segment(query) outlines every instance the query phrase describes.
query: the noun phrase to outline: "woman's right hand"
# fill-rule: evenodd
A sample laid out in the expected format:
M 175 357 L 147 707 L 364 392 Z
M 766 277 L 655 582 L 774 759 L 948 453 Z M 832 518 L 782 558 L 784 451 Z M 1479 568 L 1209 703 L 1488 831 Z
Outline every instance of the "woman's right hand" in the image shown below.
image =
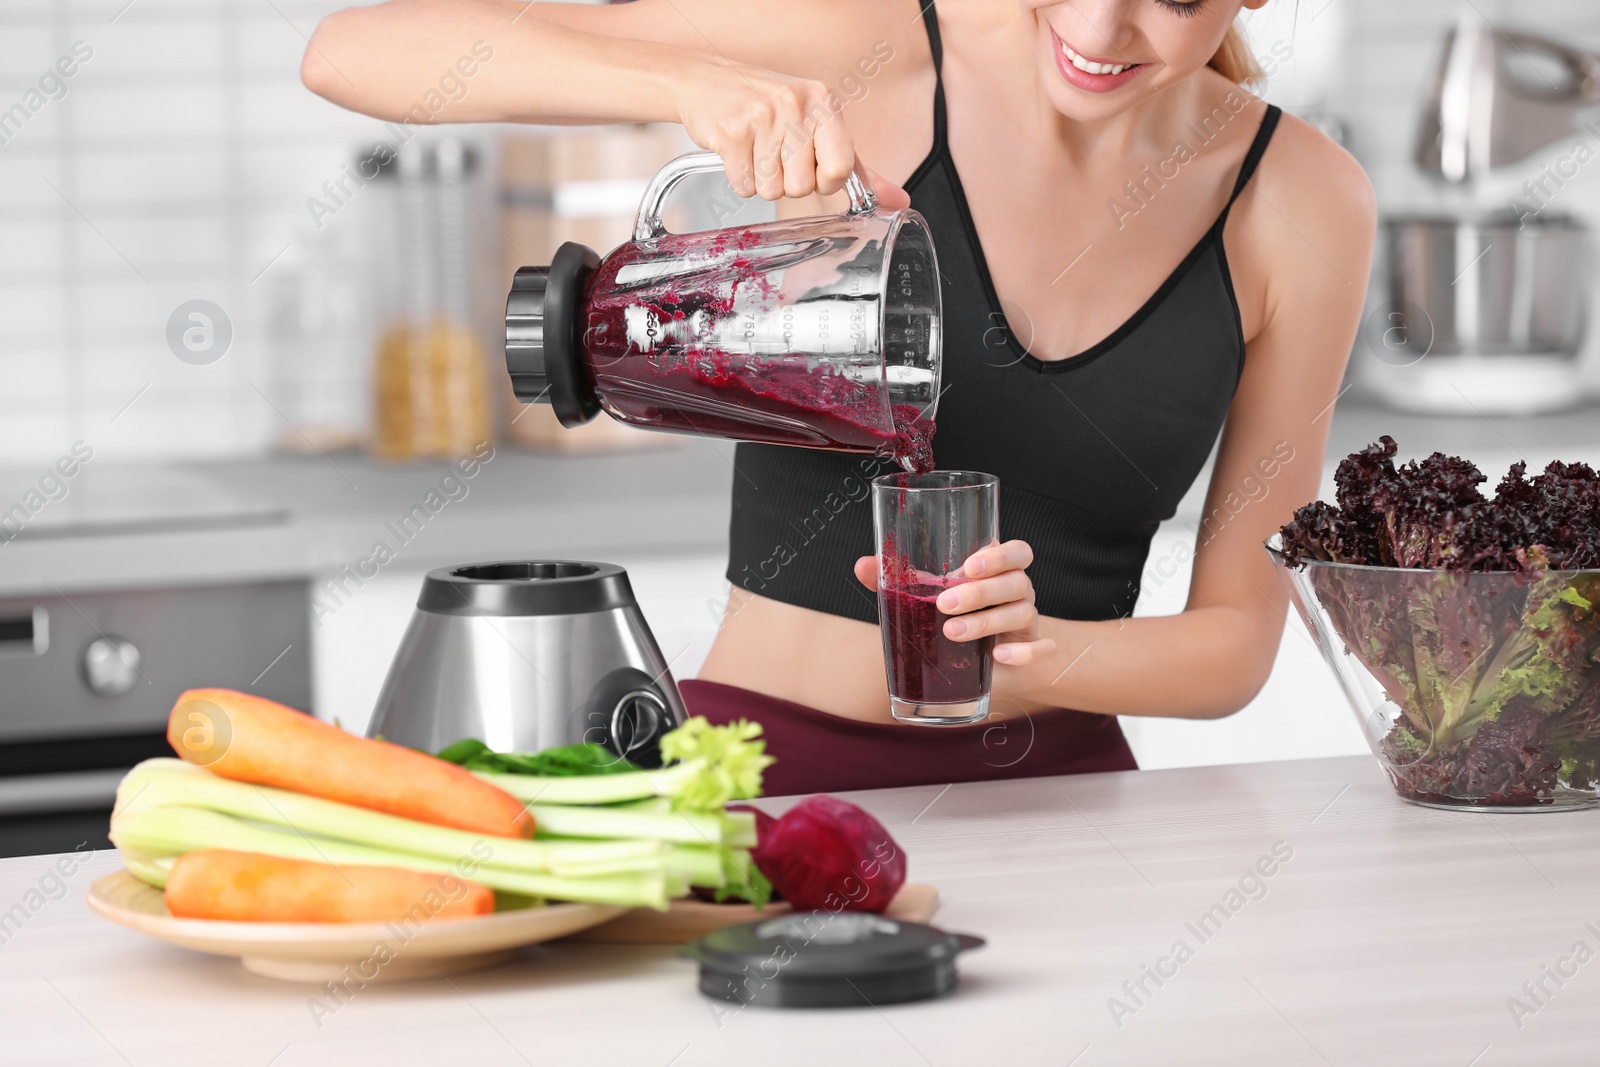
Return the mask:
M 694 143 L 721 156 L 731 188 L 741 197 L 759 196 L 768 200 L 839 192 L 857 162 L 854 144 L 841 112 L 845 101 L 821 81 L 794 77 L 713 56 L 696 63 L 682 80 L 676 93 L 679 118 Z M 864 168 L 882 205 L 892 210 L 910 206 L 906 191 Z

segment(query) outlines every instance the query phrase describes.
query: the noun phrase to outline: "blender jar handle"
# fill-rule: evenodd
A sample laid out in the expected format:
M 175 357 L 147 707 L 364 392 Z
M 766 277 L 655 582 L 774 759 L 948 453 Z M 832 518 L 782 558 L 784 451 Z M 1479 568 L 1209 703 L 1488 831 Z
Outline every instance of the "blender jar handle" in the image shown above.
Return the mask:
M 634 233 L 634 240 L 641 241 L 657 238 L 668 232 L 661 218 L 666 198 L 681 180 L 695 174 L 718 172 L 725 169 L 717 153 L 705 151 L 686 154 L 669 161 L 651 180 L 642 198 Z M 872 214 L 878 209 L 878 201 L 864 172 L 858 164 L 848 176 L 844 188 L 849 200 L 848 218 Z

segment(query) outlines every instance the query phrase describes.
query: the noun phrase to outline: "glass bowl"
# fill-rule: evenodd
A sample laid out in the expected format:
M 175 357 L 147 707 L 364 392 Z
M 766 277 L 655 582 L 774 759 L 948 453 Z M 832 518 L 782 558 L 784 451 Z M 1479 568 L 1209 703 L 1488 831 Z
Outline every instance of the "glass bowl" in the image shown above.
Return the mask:
M 1345 692 L 1372 749 L 1401 798 L 1430 807 L 1530 811 L 1590 806 L 1600 801 L 1600 571 L 1471 572 L 1358 565 L 1286 558 L 1276 535 L 1266 543 L 1281 579 Z

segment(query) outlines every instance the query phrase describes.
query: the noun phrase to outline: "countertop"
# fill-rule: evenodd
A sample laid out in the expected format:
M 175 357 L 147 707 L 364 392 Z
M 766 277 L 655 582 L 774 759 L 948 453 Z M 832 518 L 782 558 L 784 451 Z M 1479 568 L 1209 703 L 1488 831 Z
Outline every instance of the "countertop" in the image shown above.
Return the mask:
M 394 465 L 351 454 L 266 457 L 252 460 L 133 465 L 93 459 L 66 483 L 65 497 L 45 504 L 14 540 L 0 540 L 0 595 L 243 581 L 331 574 L 371 556 L 380 540 L 409 568 L 530 555 L 605 559 L 615 555 L 719 552 L 726 543 L 734 444 L 728 441 L 662 437 L 652 450 L 585 457 L 533 454 L 504 445 L 470 478 L 447 487 L 442 480 L 459 473 L 442 464 Z M 1600 464 L 1600 408 L 1526 418 L 1419 417 L 1372 407 L 1352 394 L 1333 409 L 1323 491 L 1338 459 L 1388 433 L 1396 437 L 1404 458 L 1437 450 L 1468 456 L 1482 466 L 1493 485 L 1513 459 L 1526 458 L 1535 470 L 1553 457 Z M 21 498 L 40 478 L 39 466 L 0 469 L 0 511 Z M 1177 521 L 1192 527 L 1200 512 L 1209 475 L 1209 464 L 1178 509 Z M 399 537 L 398 520 L 426 503 L 431 490 L 440 506 L 408 541 Z
M 599 558 L 647 547 L 666 555 L 719 548 L 726 540 L 733 445 L 726 442 L 666 437 L 657 449 L 589 456 L 535 454 L 502 445 L 468 477 L 447 463 L 390 464 L 353 454 L 278 456 L 246 461 L 129 465 L 89 462 L 68 483 L 65 497 L 45 505 L 16 539 L 0 545 L 0 595 L 107 589 L 261 580 L 329 574 L 372 557 L 378 541 L 387 544 L 396 563 L 411 568 L 502 558 Z M 0 470 L 0 499 L 15 500 L 39 478 L 39 469 Z
M 530 948 L 502 967 L 446 980 L 364 988 L 318 1027 L 307 1004 L 317 989 L 248 976 L 236 962 L 171 948 L 97 919 L 81 901 L 88 881 L 115 868 L 114 854 L 98 854 L 69 879 L 61 899 L 25 905 L 0 946 L 0 999 L 7 1021 L 4 1060 L 31 1064 L 292 1067 L 317 1064 L 625 1064 L 631 1067 L 861 1063 L 887 1067 L 1161 1064 L 1478 1067 L 1591 1061 L 1600 1002 L 1600 813 L 1487 814 L 1428 810 L 1397 801 L 1371 757 L 904 788 L 852 795 L 881 818 L 909 855 L 911 878 L 936 884 L 944 900 L 937 924 L 988 938 L 987 947 L 961 957 L 962 985 L 952 998 L 919 1004 L 824 1012 L 744 1009 L 698 996 L 692 967 L 667 948 L 564 945 Z M 12 908 L 42 884 L 50 857 L 0 861 L 0 909 Z

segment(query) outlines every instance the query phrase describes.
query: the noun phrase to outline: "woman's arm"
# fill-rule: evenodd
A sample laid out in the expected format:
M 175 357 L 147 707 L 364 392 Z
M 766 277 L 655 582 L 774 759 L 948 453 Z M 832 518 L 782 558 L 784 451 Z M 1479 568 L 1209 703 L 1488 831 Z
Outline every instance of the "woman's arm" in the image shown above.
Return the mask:
M 847 68 L 864 29 L 822 0 L 809 4 L 761 5 L 729 0 L 643 0 L 615 6 L 523 2 L 519 0 L 391 0 L 383 4 L 341 10 L 323 20 L 310 40 L 302 65 L 302 81 L 313 91 L 346 108 L 389 121 L 571 123 L 666 121 L 682 123 L 693 142 L 720 155 L 736 193 L 770 199 L 838 191 L 856 160 L 847 124 L 839 119 L 838 96 L 824 79 L 837 67 Z M 883 187 L 892 206 L 905 199 L 894 186 Z M 818 24 L 840 26 L 838 34 L 818 33 Z M 447 99 L 438 92 L 443 77 L 454 90 Z
M 711 58 L 680 47 L 611 37 L 556 24 L 539 17 L 544 5 L 488 0 L 394 0 L 377 5 L 344 9 L 325 18 L 313 33 L 302 63 L 301 76 L 306 87 L 340 106 L 389 121 L 456 122 L 497 121 L 552 123 L 622 121 L 676 121 L 674 85 L 691 66 L 715 67 Z M 463 58 L 480 60 L 466 84 L 466 91 L 435 114 L 417 106 Z
M 1285 115 L 1251 189 L 1239 200 L 1229 226 L 1250 256 L 1237 256 L 1234 284 L 1263 294 L 1258 324 L 1247 323 L 1247 363 L 1224 430 L 1199 532 L 1188 604 L 1180 615 L 1094 622 L 1040 618 L 1038 634 L 1054 642 L 1047 656 L 1031 657 L 1023 645 L 1012 665 L 1005 665 L 1007 648 L 997 647 L 996 691 L 1048 705 L 1112 714 L 1206 718 L 1226 716 L 1248 703 L 1266 681 L 1278 651 L 1288 601 L 1261 543 L 1319 490 L 1332 408 L 1359 323 L 1366 290 L 1376 213 L 1370 182 L 1353 158 L 1304 124 Z

